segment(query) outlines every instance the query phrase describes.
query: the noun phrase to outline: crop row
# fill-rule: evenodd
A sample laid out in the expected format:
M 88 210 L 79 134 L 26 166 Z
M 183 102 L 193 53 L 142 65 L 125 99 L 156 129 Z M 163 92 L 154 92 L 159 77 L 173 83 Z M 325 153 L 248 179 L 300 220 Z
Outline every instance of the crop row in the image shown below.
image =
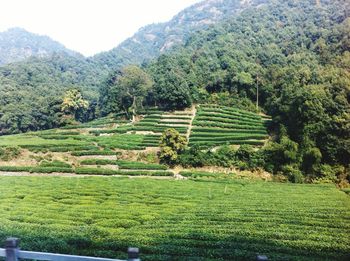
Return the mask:
M 256 135 L 244 134 L 245 135 L 240 135 L 220 136 L 214 136 L 216 135 L 204 137 L 202 136 L 196 136 L 194 135 L 190 137 L 190 141 L 193 142 L 200 141 L 204 141 L 224 142 L 228 141 L 229 143 L 232 139 L 233 141 L 250 140 L 263 140 L 267 138 L 267 136 L 258 134 Z
M 191 133 L 191 138 L 193 137 L 214 138 L 219 137 L 217 138 L 224 137 L 231 137 L 240 136 L 255 135 L 260 137 L 267 138 L 267 134 L 265 133 L 258 133 L 247 131 L 239 131 L 223 132 L 223 133 L 212 131 L 214 132 L 198 132 L 196 131 Z
M 224 142 L 220 141 L 190 141 L 190 145 L 194 145 L 195 144 L 199 146 L 201 148 L 206 148 L 215 146 L 228 145 L 242 145 L 246 144 L 247 145 L 251 145 L 260 146 L 264 144 L 264 141 L 254 140 L 232 140 Z
M 79 163 L 82 165 L 117 165 L 121 169 L 133 169 L 154 170 L 165 170 L 168 168 L 164 165 L 156 164 L 152 164 L 140 162 L 126 161 L 115 160 L 99 159 L 85 159 L 87 160 L 83 160 Z
M 116 155 L 116 152 L 108 150 L 91 150 L 87 151 L 75 151 L 71 152 L 71 155 L 74 156 L 95 156 L 100 155 L 104 156 L 111 155 Z
M 72 168 L 62 167 L 45 167 L 37 166 L 39 167 L 23 166 L 0 166 L 0 171 L 7 172 L 21 172 L 40 173 L 52 173 L 56 172 L 61 173 L 74 173 L 74 171 Z
M 201 171 L 181 171 L 179 174 L 184 177 L 193 178 L 216 178 L 225 177 L 229 175 L 222 173 L 216 173 Z
M 84 168 L 80 167 L 75 169 L 75 173 L 77 174 L 92 175 L 118 175 L 139 176 L 173 176 L 173 173 L 169 171 L 152 171 L 134 170 L 128 171 L 114 170 L 99 168 Z
M 92 168 L 82 167 L 72 168 L 56 167 L 24 166 L 0 166 L 0 172 L 19 172 L 42 173 L 48 173 L 46 174 L 55 173 L 73 173 L 81 175 L 81 174 L 90 175 L 117 175 L 140 176 L 173 176 L 172 172 L 163 169 L 149 170 L 145 169 L 139 170 L 136 167 L 135 170 L 123 170 L 114 170 L 102 168 Z
M 209 118 L 213 120 L 227 121 L 236 122 L 243 122 L 255 124 L 263 124 L 263 122 L 260 118 L 259 120 L 251 119 L 239 116 L 235 116 L 219 113 L 221 114 L 211 113 L 198 113 L 196 116 L 196 118 L 200 118 L 202 119 Z
M 228 129 L 218 128 L 214 128 L 200 127 L 196 126 L 192 128 L 192 133 L 195 134 L 201 134 L 201 133 L 205 134 L 209 134 L 211 133 L 219 135 L 224 135 L 245 133 L 254 134 L 267 134 L 267 131 L 265 130 L 244 129 Z
M 199 107 L 201 108 L 198 109 L 201 110 L 209 112 L 221 112 L 230 114 L 234 114 L 238 115 L 245 116 L 248 118 L 256 119 L 260 119 L 262 118 L 258 115 L 257 114 L 236 108 L 224 106 L 210 106 L 207 105 Z
M 219 122 L 201 121 L 194 120 L 193 124 L 196 126 L 209 127 L 230 128 L 228 129 L 250 129 L 261 130 L 265 130 L 264 126 L 248 125 L 228 124 Z

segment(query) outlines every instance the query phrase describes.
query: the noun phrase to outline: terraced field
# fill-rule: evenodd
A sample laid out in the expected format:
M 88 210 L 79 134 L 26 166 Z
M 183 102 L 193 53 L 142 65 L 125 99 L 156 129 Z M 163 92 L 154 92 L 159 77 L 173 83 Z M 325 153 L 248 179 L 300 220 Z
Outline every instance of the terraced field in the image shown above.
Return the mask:
M 104 178 L 93 177 L 83 178 L 41 177 L 0 177 L 0 240 L 12 235 L 21 238 L 22 249 L 99 256 L 115 258 L 125 258 L 125 249 L 129 246 L 140 247 L 142 260 L 254 260 L 257 253 L 266 255 L 272 260 L 350 260 L 350 196 L 330 185 L 304 185 L 224 180 L 186 181 L 142 179 Z
M 263 145 L 265 141 L 268 137 L 266 129 L 266 119 L 256 114 L 229 107 L 219 106 L 202 105 L 198 107 L 197 113 L 193 123 L 193 126 L 190 137 L 190 145 L 198 145 L 201 147 L 205 148 L 224 145 L 238 145 L 242 144 L 259 145 Z
M 196 110 L 194 108 L 183 111 L 166 112 L 155 109 L 149 109 L 143 112 L 139 119 L 133 123 L 128 121 L 107 117 L 83 124 L 71 126 L 59 129 L 35 132 L 25 134 L 0 137 L 0 147 L 13 146 L 18 146 L 25 151 L 26 158 L 10 164 L 0 161 L 0 171 L 42 173 L 50 173 L 54 172 L 65 173 L 107 175 L 134 175 L 157 176 L 170 176 L 174 174 L 161 167 L 161 169 L 152 169 L 143 162 L 144 169 L 140 169 L 135 163 L 137 156 L 128 161 L 134 162 L 130 165 L 135 167 L 126 171 L 117 164 L 117 159 L 123 159 L 122 155 L 131 152 L 135 154 L 143 152 L 157 151 L 161 134 L 168 128 L 174 128 L 189 139 L 189 146 L 196 144 L 203 148 L 207 148 L 229 144 L 245 144 L 262 145 L 267 137 L 266 127 L 260 115 L 226 107 L 203 105 Z M 97 162 L 91 166 L 86 166 L 82 163 L 87 157 Z M 113 160 L 112 164 L 99 164 L 98 159 L 105 160 Z M 43 160 L 51 162 L 42 167 Z M 47 155 L 51 155 L 52 159 L 47 159 Z M 156 163 L 155 160 L 148 163 Z

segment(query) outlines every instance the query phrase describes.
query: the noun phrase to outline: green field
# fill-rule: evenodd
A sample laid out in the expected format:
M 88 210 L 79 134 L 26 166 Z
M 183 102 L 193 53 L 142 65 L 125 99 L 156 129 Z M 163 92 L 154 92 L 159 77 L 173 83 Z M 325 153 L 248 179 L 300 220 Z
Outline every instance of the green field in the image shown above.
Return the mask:
M 256 254 L 265 254 L 272 260 L 350 260 L 350 196 L 331 185 L 302 185 L 244 181 L 240 180 L 222 180 L 218 181 L 207 179 L 192 181 L 114 178 L 108 177 L 69 178 L 57 177 L 0 177 L 0 236 L 2 241 L 9 236 L 21 237 L 23 249 L 119 258 L 125 258 L 125 251 L 128 246 L 140 247 L 142 260 L 254 260 Z

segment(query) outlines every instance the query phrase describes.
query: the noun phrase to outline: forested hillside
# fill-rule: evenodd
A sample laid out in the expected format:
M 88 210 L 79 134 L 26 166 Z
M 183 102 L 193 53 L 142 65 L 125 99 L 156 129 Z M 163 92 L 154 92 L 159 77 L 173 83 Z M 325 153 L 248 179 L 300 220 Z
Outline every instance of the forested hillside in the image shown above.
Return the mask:
M 83 57 L 79 54 L 66 48 L 61 44 L 57 42 L 46 36 L 37 35 L 20 28 L 11 28 L 4 32 L 0 32 L 0 65 L 21 61 L 33 56 L 38 57 L 46 57 L 50 56 L 55 53 L 64 53 L 68 55 L 78 57 Z
M 160 57 L 145 68 L 154 82 L 153 87 L 144 97 L 148 104 L 155 104 L 168 109 L 189 107 L 194 103 L 203 103 L 207 102 L 256 110 L 254 105 L 258 86 L 259 92 L 260 110 L 272 116 L 271 132 L 276 140 L 266 147 L 264 153 L 266 170 L 276 173 L 286 173 L 296 181 L 306 172 L 310 177 L 321 176 L 331 178 L 348 175 L 346 167 L 350 162 L 350 73 L 350 43 L 349 38 L 350 32 L 349 3 L 342 1 L 272 1 L 268 4 L 246 10 L 226 22 L 192 35 L 185 45 L 171 53 Z M 128 101 L 127 96 L 123 96 L 124 85 L 118 81 L 118 77 L 129 77 L 122 72 L 113 77 L 111 82 L 102 88 L 101 99 L 102 112 L 109 112 L 108 107 L 120 112 Z
M 61 109 L 64 93 L 70 89 L 77 89 L 81 91 L 86 99 L 91 103 L 88 111 L 93 114 L 86 117 L 89 119 L 94 118 L 96 106 L 98 89 L 103 72 L 83 58 L 68 56 L 64 54 L 56 54 L 46 58 L 31 58 L 24 62 L 7 65 L 0 68 L 0 135 L 5 134 L 52 128 L 64 124 L 63 113 Z
M 126 40 L 117 47 L 109 51 L 94 56 L 92 59 L 99 64 L 103 65 L 107 68 L 114 69 L 124 65 L 133 64 L 139 64 L 149 61 L 154 58 L 178 45 L 183 44 L 193 32 L 200 30 L 204 30 L 210 26 L 233 16 L 250 7 L 256 6 L 267 1 L 265 0 L 253 0 L 247 1 L 243 0 L 204 0 L 197 4 L 185 9 L 168 22 L 149 25 L 142 28 L 134 35 L 130 38 Z

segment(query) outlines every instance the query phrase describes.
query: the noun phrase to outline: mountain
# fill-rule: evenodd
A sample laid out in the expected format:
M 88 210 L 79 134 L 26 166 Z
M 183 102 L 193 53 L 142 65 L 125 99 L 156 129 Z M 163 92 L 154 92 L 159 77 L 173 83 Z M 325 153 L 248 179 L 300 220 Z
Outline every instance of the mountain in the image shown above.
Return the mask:
M 47 36 L 37 35 L 20 28 L 12 28 L 0 33 L 0 65 L 21 61 L 33 56 L 42 58 L 47 57 L 55 53 L 64 53 L 70 56 L 79 57 L 79 56 L 83 57 L 79 53 L 72 51 L 66 48 L 61 44 L 53 40 Z
M 168 22 L 149 25 L 142 28 L 133 36 L 123 42 L 117 47 L 109 51 L 95 55 L 91 59 L 107 68 L 117 68 L 124 65 L 131 64 L 140 64 L 148 61 L 171 49 L 176 46 L 184 43 L 192 33 L 199 30 L 203 30 L 217 23 L 235 15 L 250 7 L 257 6 L 266 2 L 267 0 L 206 0 L 189 7 L 178 14 Z

